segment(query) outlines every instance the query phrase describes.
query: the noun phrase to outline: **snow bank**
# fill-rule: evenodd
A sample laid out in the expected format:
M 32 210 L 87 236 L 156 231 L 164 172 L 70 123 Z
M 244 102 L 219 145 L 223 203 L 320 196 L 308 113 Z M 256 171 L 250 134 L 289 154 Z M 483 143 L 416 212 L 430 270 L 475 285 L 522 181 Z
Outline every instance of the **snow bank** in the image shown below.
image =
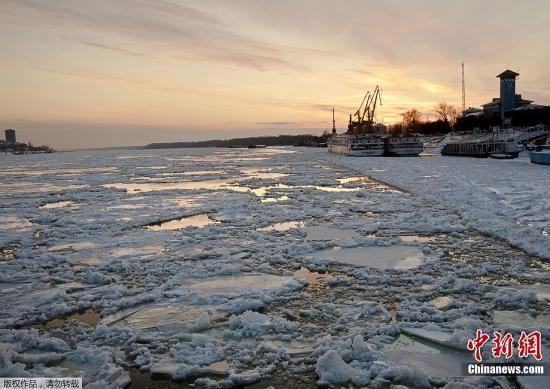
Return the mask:
M 310 148 L 305 151 L 315 157 L 350 168 L 369 176 L 411 191 L 427 202 L 444 204 L 458 211 L 466 225 L 506 240 L 514 245 L 529 251 L 546 259 L 550 259 L 550 235 L 546 231 L 550 231 L 550 199 L 549 186 L 544 184 L 550 181 L 550 171 L 547 167 L 530 164 L 526 158 L 511 160 L 480 159 L 459 157 L 373 158 L 352 158 L 328 153 L 326 150 Z

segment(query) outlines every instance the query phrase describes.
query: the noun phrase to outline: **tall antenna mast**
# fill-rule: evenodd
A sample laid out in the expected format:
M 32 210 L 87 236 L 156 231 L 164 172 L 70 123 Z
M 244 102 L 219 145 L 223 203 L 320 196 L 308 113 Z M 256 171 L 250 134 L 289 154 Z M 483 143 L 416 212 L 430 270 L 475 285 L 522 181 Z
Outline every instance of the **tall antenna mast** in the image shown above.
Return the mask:
M 462 111 L 464 112 L 466 108 L 465 109 L 466 103 L 466 95 L 465 88 L 464 69 L 464 63 L 463 61 L 461 65 L 462 69 Z
M 333 124 L 332 133 L 335 134 L 336 132 L 335 123 L 335 119 L 334 106 L 332 111 L 333 115 Z

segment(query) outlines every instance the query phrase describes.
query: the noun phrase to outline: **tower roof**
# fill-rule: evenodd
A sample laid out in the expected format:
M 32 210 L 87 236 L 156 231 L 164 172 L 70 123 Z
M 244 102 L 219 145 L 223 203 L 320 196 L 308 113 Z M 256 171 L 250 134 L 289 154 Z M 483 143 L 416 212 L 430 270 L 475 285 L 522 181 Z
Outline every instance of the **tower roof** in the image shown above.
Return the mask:
M 500 74 L 495 77 L 499 78 L 515 78 L 520 75 L 519 74 L 519 73 L 513 71 L 508 69 L 509 70 L 506 70 Z

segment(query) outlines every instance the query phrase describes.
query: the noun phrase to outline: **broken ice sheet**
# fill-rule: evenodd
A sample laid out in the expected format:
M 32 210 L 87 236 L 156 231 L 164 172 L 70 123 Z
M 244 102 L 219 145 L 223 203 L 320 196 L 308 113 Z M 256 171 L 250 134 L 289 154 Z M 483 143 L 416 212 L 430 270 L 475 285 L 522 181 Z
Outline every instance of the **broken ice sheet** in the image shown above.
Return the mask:
M 385 346 L 382 351 L 385 356 L 392 362 L 399 366 L 406 366 L 418 369 L 431 376 L 438 377 L 458 377 L 462 376 L 462 364 L 472 362 L 472 356 L 470 352 L 458 350 L 427 341 L 401 334 L 395 342 Z
M 318 258 L 326 258 L 334 261 L 352 265 L 365 266 L 381 269 L 388 269 L 405 270 L 415 268 L 421 265 L 423 260 L 423 253 L 416 247 L 397 245 L 391 246 L 373 246 L 346 248 L 337 247 L 323 250 L 312 253 L 308 256 Z
M 495 325 L 500 328 L 536 329 L 534 330 L 550 329 L 550 315 L 545 313 L 540 313 L 540 314 L 515 311 L 510 311 L 502 310 L 502 311 L 493 311 L 493 318 Z
M 85 242 L 78 242 L 62 244 L 52 246 L 47 250 L 53 252 L 54 252 L 70 250 L 84 250 L 94 248 L 98 245 L 96 243 L 84 241 Z
M 353 230 L 331 227 L 327 225 L 318 225 L 314 226 L 309 226 L 305 229 L 306 233 L 306 240 L 311 241 L 326 241 L 335 240 L 352 239 L 358 236 L 357 232 Z
M 192 282 L 187 286 L 191 289 L 203 293 L 226 293 L 230 295 L 243 293 L 249 290 L 272 290 L 280 288 L 292 281 L 292 277 L 267 274 L 253 273 L 249 274 L 244 274 L 236 276 L 227 276 L 213 277 Z
M 106 317 L 101 320 L 100 324 L 127 327 L 134 329 L 183 330 L 192 325 L 196 322 L 203 321 L 207 322 L 225 317 L 226 314 L 217 310 L 213 307 L 206 306 L 200 307 L 193 306 L 182 303 L 159 302 L 128 308 Z

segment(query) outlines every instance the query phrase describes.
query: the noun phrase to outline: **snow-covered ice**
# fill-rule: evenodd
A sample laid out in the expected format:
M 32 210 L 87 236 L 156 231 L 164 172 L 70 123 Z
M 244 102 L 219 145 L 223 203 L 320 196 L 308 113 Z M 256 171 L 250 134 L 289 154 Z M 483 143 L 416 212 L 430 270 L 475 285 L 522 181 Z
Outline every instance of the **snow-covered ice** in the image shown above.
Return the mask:
M 550 237 L 542 232 L 550 230 L 549 169 L 520 160 L 502 161 L 444 157 L 396 158 L 348 158 L 329 154 L 323 149 L 271 148 L 263 149 L 204 149 L 85 151 L 0 158 L 0 376 L 81 376 L 89 388 L 164 386 L 193 384 L 197 387 L 226 387 L 256 384 L 260 387 L 371 386 L 441 387 L 464 384 L 468 387 L 504 387 L 511 384 L 503 377 L 461 377 L 461 363 L 473 360 L 465 345 L 479 327 L 485 331 L 506 330 L 517 335 L 525 326 L 543 332 L 544 351 L 548 349 L 549 324 Z

